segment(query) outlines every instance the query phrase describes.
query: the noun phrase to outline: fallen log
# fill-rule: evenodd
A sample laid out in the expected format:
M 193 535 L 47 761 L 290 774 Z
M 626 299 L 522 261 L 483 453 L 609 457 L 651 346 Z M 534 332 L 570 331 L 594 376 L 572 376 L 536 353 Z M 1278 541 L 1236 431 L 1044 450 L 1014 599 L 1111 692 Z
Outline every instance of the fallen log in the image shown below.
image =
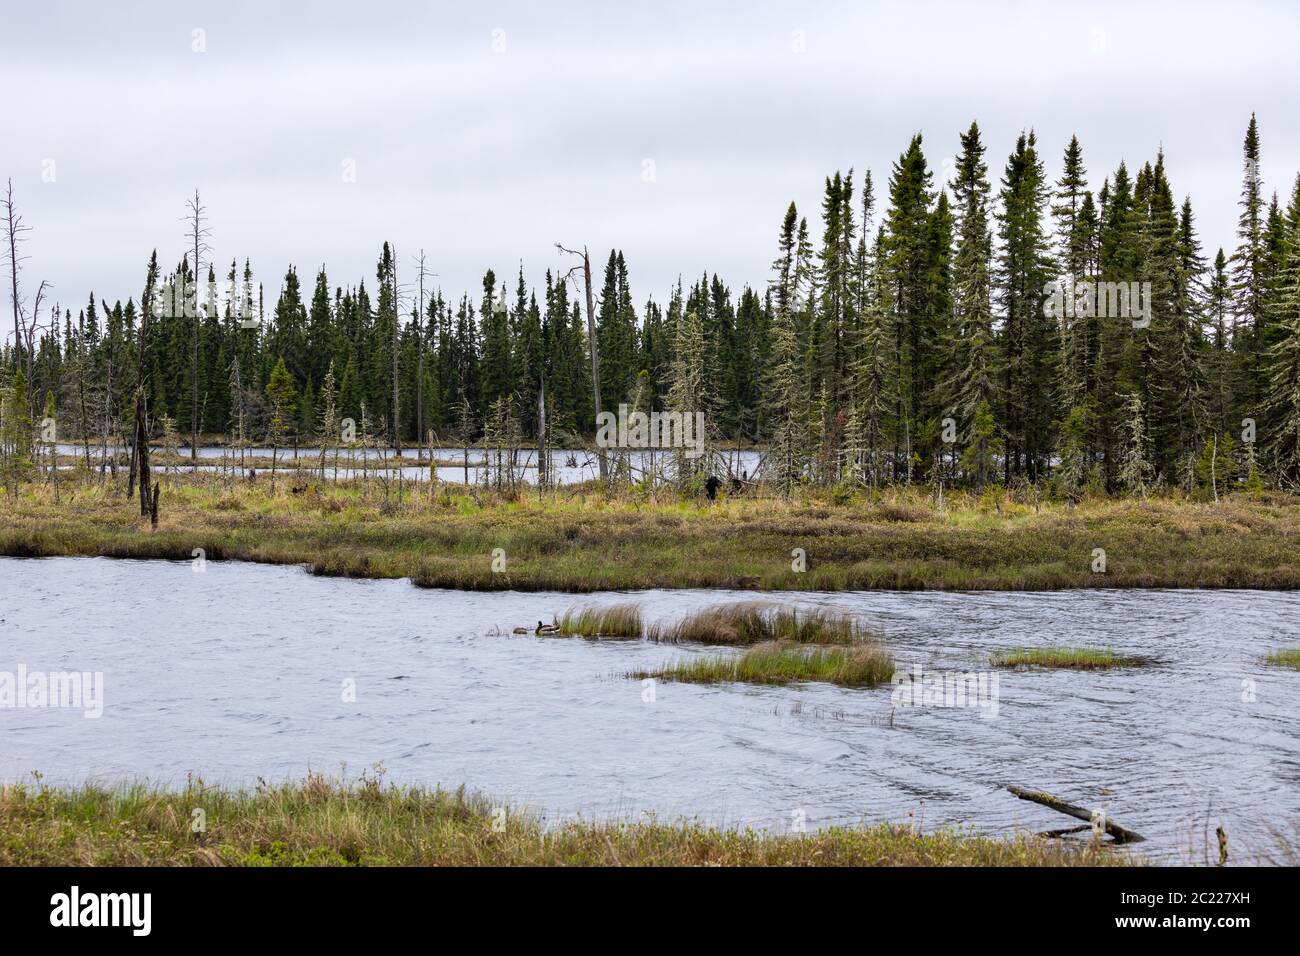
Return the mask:
M 1028 790 L 1014 786 L 1007 786 L 1007 790 L 1018 798 L 1043 805 L 1062 813 L 1095 825 L 1099 823 L 1117 844 L 1142 842 L 1145 838 L 1139 834 L 1123 827 L 1111 820 L 1108 814 L 1103 811 L 1095 812 L 1067 802 L 1050 794 L 1040 791 Z
M 1059 838 L 1073 834 L 1091 830 L 1092 828 L 1091 824 L 1084 824 L 1079 826 L 1062 829 L 1045 831 L 1039 833 L 1038 835 L 1047 838 Z

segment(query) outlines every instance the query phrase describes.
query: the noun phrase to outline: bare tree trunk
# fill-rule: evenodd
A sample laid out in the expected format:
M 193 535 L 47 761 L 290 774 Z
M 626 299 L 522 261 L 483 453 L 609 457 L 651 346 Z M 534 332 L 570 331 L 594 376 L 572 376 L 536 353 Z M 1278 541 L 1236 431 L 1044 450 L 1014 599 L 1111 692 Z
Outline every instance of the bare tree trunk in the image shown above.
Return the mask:
M 198 293 L 201 271 L 201 253 L 208 250 L 205 240 L 211 233 L 203 224 L 203 218 L 206 208 L 202 206 L 197 188 L 193 198 L 187 202 L 189 213 L 187 217 L 191 225 L 190 234 L 193 243 L 195 296 L 193 303 L 194 312 L 192 330 L 191 365 L 191 457 L 193 468 L 197 471 L 197 440 L 199 421 L 198 376 L 199 328 Z M 183 299 L 189 304 L 187 290 L 182 290 Z
M 1214 436 L 1214 442 L 1212 452 L 1211 471 L 1212 487 L 1215 504 L 1218 504 L 1217 483 L 1216 471 L 1217 463 L 1217 431 Z
M 15 334 L 15 349 L 20 348 L 22 343 L 19 309 L 18 280 L 19 260 L 16 254 L 16 248 L 22 228 L 21 217 L 16 216 L 13 201 L 12 180 L 9 178 L 5 202 L 6 214 L 6 236 L 9 248 L 11 280 L 11 294 Z
M 557 247 L 560 251 L 573 255 L 580 255 L 582 260 L 582 269 L 584 281 L 589 348 L 591 359 L 594 413 L 598 421 L 602 412 L 602 405 L 600 389 L 598 350 L 596 338 L 594 302 L 589 254 L 585 244 L 581 253 L 568 249 L 557 243 Z M 605 449 L 597 446 L 600 478 L 604 481 L 608 476 L 608 466 Z
M 425 318 L 424 281 L 426 275 L 425 254 L 422 248 L 418 257 L 419 266 L 419 287 L 416 320 L 417 361 L 416 402 L 416 424 L 417 462 L 422 461 L 422 449 L 419 443 L 419 439 L 424 430 L 423 403 L 423 323 Z
M 592 369 L 594 410 L 597 420 L 601 417 L 602 409 L 599 374 L 599 366 L 594 313 L 594 304 L 590 261 L 586 246 L 583 248 L 583 266 L 588 330 Z M 608 466 L 604 447 L 599 447 L 598 453 L 600 476 L 603 481 L 608 477 Z
M 395 245 L 392 251 L 392 272 L 390 278 L 393 308 L 394 325 L 392 347 L 393 358 L 392 365 L 392 400 L 393 416 L 392 420 L 393 444 L 396 456 L 400 459 L 402 452 L 402 442 L 400 436 L 399 392 L 399 357 L 401 314 L 398 298 L 398 291 L 396 275 L 397 266 L 396 250 Z
M 539 492 L 545 490 L 549 482 L 550 460 L 550 453 L 547 432 L 545 394 L 545 377 L 543 372 L 540 381 L 537 412 L 538 416 L 538 484 Z
M 134 421 L 132 471 L 128 484 L 128 499 L 131 495 L 138 474 L 138 490 L 141 515 L 149 514 L 152 508 L 151 478 L 150 474 L 145 379 L 145 355 L 147 347 L 147 336 L 151 306 L 149 295 L 152 289 L 152 282 L 146 284 L 146 294 L 142 298 L 142 308 L 139 332 L 137 338 L 137 377 Z

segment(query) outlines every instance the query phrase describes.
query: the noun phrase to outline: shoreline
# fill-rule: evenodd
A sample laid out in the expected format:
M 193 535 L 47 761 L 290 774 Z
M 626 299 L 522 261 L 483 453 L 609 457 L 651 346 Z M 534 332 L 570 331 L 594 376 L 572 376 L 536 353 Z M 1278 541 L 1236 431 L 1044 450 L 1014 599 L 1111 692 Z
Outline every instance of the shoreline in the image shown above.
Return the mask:
M 442 484 L 398 500 L 355 482 L 332 483 L 295 492 L 288 481 L 255 483 L 169 477 L 164 481 L 159 526 L 153 530 L 116 483 L 61 482 L 58 503 L 49 485 L 35 486 L 0 505 L 0 555 L 14 557 L 91 556 L 191 560 L 199 548 L 206 559 L 302 566 L 321 577 L 408 578 L 418 587 L 582 593 L 663 588 L 813 591 L 881 590 L 1020 591 L 1130 588 L 1300 590 L 1300 500 L 1285 496 L 1256 500 L 1240 494 L 1215 505 L 1171 498 L 1023 504 L 952 495 L 941 512 L 923 492 L 862 495 L 849 500 L 721 498 L 716 502 L 649 495 L 610 497 L 588 488 L 501 498 L 481 489 Z
M 745 866 L 1141 866 L 1153 862 L 1130 850 L 1087 839 L 1072 843 L 1020 831 L 1004 836 L 989 836 L 951 827 L 920 833 L 909 826 L 885 823 L 780 834 L 764 830 L 713 827 L 693 821 L 582 821 L 546 828 L 534 817 L 469 791 L 384 785 L 381 771 L 346 784 L 312 774 L 300 782 L 260 786 L 253 790 L 205 786 L 202 780 L 190 780 L 184 789 L 156 789 L 141 785 L 49 787 L 39 783 L 0 786 L 0 866 Z

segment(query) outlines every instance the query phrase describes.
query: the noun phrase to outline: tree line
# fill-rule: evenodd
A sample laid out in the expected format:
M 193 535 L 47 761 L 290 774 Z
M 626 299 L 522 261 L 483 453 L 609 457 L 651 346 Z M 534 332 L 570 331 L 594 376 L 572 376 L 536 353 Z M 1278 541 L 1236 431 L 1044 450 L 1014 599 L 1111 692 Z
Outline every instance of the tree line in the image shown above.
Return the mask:
M 637 308 L 622 251 L 609 252 L 599 288 L 585 289 L 577 271 L 547 270 L 542 286 L 487 270 L 480 289 L 453 299 L 429 284 L 423 254 L 410 274 L 384 242 L 370 284 L 332 285 L 322 265 L 311 280 L 290 265 L 270 302 L 248 261 L 206 262 L 206 211 L 194 196 L 189 247 L 169 272 L 151 255 L 140 297 L 41 313 L 40 294 L 30 316 L 20 286 L 12 190 L 6 201 L 15 339 L 3 349 L 5 449 L 16 451 L 41 419 L 56 419 L 60 437 L 103 445 L 138 432 L 155 439 L 168 429 L 246 442 L 335 441 L 343 418 L 395 447 L 480 439 L 506 422 L 519 436 L 541 440 L 543 427 L 582 441 L 595 433 L 597 405 L 705 413 L 711 440 L 766 447 L 763 475 L 779 486 L 947 481 L 972 486 L 1049 479 L 1063 491 L 1145 492 L 1163 487 L 1295 486 L 1300 477 L 1300 175 L 1284 204 L 1262 186 L 1259 127 L 1252 115 L 1245 135 L 1236 246 L 1208 257 L 1199 243 L 1191 198 L 1176 199 L 1162 152 L 1132 169 L 1122 161 L 1093 192 L 1077 137 L 1065 147 L 1060 179 L 1049 180 L 1035 133 L 1020 134 L 994 184 L 977 122 L 964 131 L 950 181 L 937 181 L 916 134 L 891 167 L 879 216 L 873 175 L 838 171 L 828 178 L 814 223 L 792 202 L 781 219 L 769 281 L 735 291 L 714 273 L 674 286 L 663 305 L 650 296 Z

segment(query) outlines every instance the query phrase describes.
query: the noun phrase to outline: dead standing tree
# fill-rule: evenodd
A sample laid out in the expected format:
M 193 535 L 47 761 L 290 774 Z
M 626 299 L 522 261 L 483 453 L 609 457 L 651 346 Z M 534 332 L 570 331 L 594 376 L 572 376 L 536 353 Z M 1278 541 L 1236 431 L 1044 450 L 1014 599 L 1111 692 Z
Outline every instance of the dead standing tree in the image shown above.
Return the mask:
M 13 197 L 12 181 L 10 178 L 4 198 L 0 202 L 4 210 L 5 240 L 5 256 L 10 270 L 10 290 L 14 327 L 15 365 L 21 363 L 25 353 L 28 381 L 32 383 L 33 362 L 32 335 L 24 335 L 25 322 L 24 309 L 20 293 L 19 274 L 22 270 L 22 262 L 29 258 L 18 254 L 20 244 L 25 241 L 24 234 L 31 231 L 31 227 L 23 224 L 22 216 L 17 213 Z M 38 291 L 37 310 L 39 314 L 40 295 Z M 29 394 L 29 407 L 32 400 L 32 394 Z M 28 412 L 33 412 L 30 406 Z
M 423 452 L 421 442 L 426 440 L 425 422 L 423 406 L 424 350 L 425 292 L 425 278 L 437 276 L 427 271 L 425 252 L 421 249 L 416 260 L 418 271 L 418 301 L 415 313 L 415 326 L 417 354 L 416 385 L 416 426 L 415 430 L 417 453 L 417 461 L 422 461 Z
M 396 458 L 400 459 L 402 454 L 402 441 L 400 433 L 399 366 L 401 320 L 401 307 L 399 298 L 397 278 L 397 255 L 395 244 L 392 251 L 392 270 L 389 278 L 392 298 L 393 320 L 392 359 L 392 430 L 393 446 Z
M 19 316 L 19 303 L 18 276 L 23 258 L 17 255 L 18 244 L 23 241 L 22 234 L 31 229 L 23 225 L 21 216 L 17 215 L 13 199 L 12 181 L 10 178 L 3 203 L 5 212 L 6 244 L 7 259 L 10 267 L 11 289 L 11 298 L 14 326 L 15 348 L 22 348 L 21 326 Z
M 583 277 L 585 296 L 589 348 L 591 360 L 594 411 L 597 423 L 601 419 L 602 407 L 600 388 L 599 364 L 596 334 L 591 269 L 588 251 L 585 244 L 581 252 L 567 248 L 557 242 L 555 247 L 564 254 L 581 257 L 581 264 L 573 266 L 561 277 L 561 281 L 572 281 L 576 284 L 575 273 L 581 270 Z M 608 479 L 608 465 L 604 447 L 598 447 L 599 474 L 602 482 Z
M 49 322 L 42 326 L 40 322 L 40 316 L 47 289 L 51 286 L 45 279 L 39 283 L 35 297 L 32 313 L 28 318 L 24 302 L 19 302 L 19 316 L 20 330 L 24 340 L 24 346 L 27 362 L 27 375 L 29 383 L 33 381 L 33 358 L 36 352 L 37 333 L 56 333 L 58 313 L 57 308 L 49 314 Z M 34 410 L 35 395 L 29 396 Z
M 197 457 L 199 418 L 198 374 L 199 330 L 198 287 L 201 274 L 201 255 L 211 251 L 206 241 L 212 233 L 205 225 L 206 208 L 201 204 L 199 192 L 196 188 L 193 198 L 186 201 L 188 212 L 183 219 L 190 225 L 185 237 L 190 240 L 194 257 L 193 270 L 195 288 L 191 298 L 191 290 L 182 290 L 183 300 L 187 309 L 192 311 L 191 361 L 191 456 L 193 468 L 197 469 Z

